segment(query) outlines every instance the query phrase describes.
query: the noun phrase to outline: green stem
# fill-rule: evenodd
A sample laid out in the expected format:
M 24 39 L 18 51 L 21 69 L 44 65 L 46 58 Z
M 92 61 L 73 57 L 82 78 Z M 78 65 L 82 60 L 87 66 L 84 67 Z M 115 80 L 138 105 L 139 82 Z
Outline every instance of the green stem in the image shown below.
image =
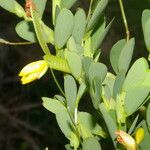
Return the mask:
M 120 7 L 123 20 L 126 32 L 126 36 L 127 42 L 129 40 L 130 36 L 130 34 L 128 24 L 126 17 L 124 8 L 122 0 L 119 0 L 119 3 Z
M 58 88 L 62 94 L 64 97 L 65 95 L 65 94 L 57 80 L 55 75 L 52 69 L 50 68 L 52 76 Z
M 33 44 L 35 43 L 29 42 L 10 42 L 6 40 L 0 38 L 0 44 L 13 45 L 26 45 Z
M 93 2 L 93 0 L 90 0 L 90 4 L 88 13 L 87 18 L 87 22 L 90 18 L 91 14 L 91 10 Z

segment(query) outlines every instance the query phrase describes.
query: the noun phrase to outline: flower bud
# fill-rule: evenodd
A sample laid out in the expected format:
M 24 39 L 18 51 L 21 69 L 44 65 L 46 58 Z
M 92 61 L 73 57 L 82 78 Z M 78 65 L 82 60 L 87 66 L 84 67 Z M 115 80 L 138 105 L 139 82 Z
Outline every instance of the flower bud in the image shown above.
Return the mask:
M 140 128 L 138 128 L 135 134 L 135 139 L 137 144 L 140 144 L 141 140 L 142 141 L 144 137 L 144 130 L 141 126 Z
M 38 60 L 40 61 L 36 61 L 31 63 L 27 65 L 20 71 L 19 76 L 23 77 L 21 78 L 22 84 L 26 84 L 31 82 L 37 79 L 40 79 L 46 72 L 48 68 L 46 61 L 42 60 Z
M 125 145 L 123 146 L 127 149 L 125 150 L 137 150 L 137 145 L 135 141 L 130 135 L 125 132 L 121 130 L 116 131 L 115 133 L 117 136 L 117 140 L 120 144 Z

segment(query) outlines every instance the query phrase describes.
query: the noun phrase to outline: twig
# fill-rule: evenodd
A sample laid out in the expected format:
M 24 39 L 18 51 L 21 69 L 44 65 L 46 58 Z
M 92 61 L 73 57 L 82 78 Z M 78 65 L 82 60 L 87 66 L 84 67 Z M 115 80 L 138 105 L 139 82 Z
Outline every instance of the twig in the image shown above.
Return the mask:
M 13 45 L 25 45 L 34 44 L 31 42 L 10 42 L 6 40 L 0 38 L 0 44 Z
M 120 7 L 123 20 L 126 32 L 126 36 L 127 42 L 130 38 L 130 34 L 128 24 L 126 17 L 124 8 L 122 0 L 119 0 L 119 3 Z

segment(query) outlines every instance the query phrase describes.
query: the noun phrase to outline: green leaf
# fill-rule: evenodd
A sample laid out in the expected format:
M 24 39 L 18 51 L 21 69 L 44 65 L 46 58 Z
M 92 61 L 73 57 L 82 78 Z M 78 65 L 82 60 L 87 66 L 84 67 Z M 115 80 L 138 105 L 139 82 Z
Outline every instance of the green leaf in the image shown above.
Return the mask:
M 87 139 L 83 141 L 82 146 L 83 150 L 93 150 L 91 149 L 96 150 L 101 150 L 101 147 L 97 139 L 93 137 L 94 138 L 87 138 Z
M 83 37 L 85 32 L 86 24 L 86 15 L 83 9 L 78 9 L 78 10 L 75 15 L 74 20 L 74 27 L 72 35 L 74 38 L 76 42 L 77 43 L 81 43 Z
M 75 81 L 73 77 L 69 75 L 66 75 L 64 78 L 64 84 L 65 94 L 67 102 L 67 107 L 70 111 L 70 112 L 74 113 L 75 108 L 75 104 L 77 96 L 77 86 Z
M 70 145 L 71 144 L 66 144 L 65 146 L 66 150 L 73 150 Z
M 76 105 L 77 109 L 80 101 L 80 100 L 85 92 L 85 91 L 87 87 L 87 85 L 83 82 L 82 82 L 79 87 L 77 95 Z
M 125 72 L 122 71 L 121 73 L 120 71 L 116 77 L 113 89 L 113 94 L 114 100 L 118 94 L 121 93 L 123 84 L 125 79 Z
M 142 85 L 131 88 L 126 91 L 126 94 L 124 102 L 125 107 L 125 111 L 127 115 L 128 116 L 134 113 L 142 104 L 148 95 L 150 91 L 150 87 L 146 86 L 140 86 Z
M 47 0 L 32 0 L 36 7 L 36 11 L 37 11 L 40 17 L 42 17 L 45 9 Z
M 124 107 L 124 101 L 125 93 L 123 92 L 119 94 L 118 94 L 116 98 L 116 115 L 118 124 L 125 124 L 126 122 L 126 115 Z
M 35 10 L 31 9 L 31 14 L 33 22 L 34 27 L 36 34 L 38 40 L 42 49 L 45 54 L 50 54 L 50 52 L 46 42 L 45 43 L 44 36 L 42 30 L 42 26 L 40 17 L 39 17 L 37 12 Z
M 107 72 L 107 68 L 104 64 L 100 63 L 91 63 L 90 67 L 89 68 L 89 74 L 88 72 L 89 76 L 89 80 L 92 84 L 92 80 L 96 77 L 100 78 L 101 80 L 101 82 L 103 82 L 106 76 Z
M 113 22 L 113 19 L 108 25 L 105 29 L 105 22 L 103 22 L 103 23 L 92 36 L 91 39 L 92 50 L 94 54 L 95 54 L 95 53 L 98 49 L 106 36 L 106 35 L 108 32 Z
M 100 16 L 106 7 L 108 3 L 108 0 L 103 0 L 99 1 L 99 2 L 96 7 L 88 23 L 87 28 L 88 31 L 94 27 L 97 23 Z
M 58 9 L 60 9 L 61 1 L 62 0 L 53 0 L 52 3 L 52 15 L 53 23 L 54 25 L 56 20 L 57 14 Z
M 59 111 L 56 115 L 56 119 L 59 126 L 61 130 L 65 136 L 66 138 L 70 139 L 71 135 L 71 134 L 74 130 L 74 127 L 71 120 L 69 115 L 67 111 L 65 110 L 61 111 L 62 112 Z
M 65 111 L 66 109 L 63 103 L 55 99 L 50 98 L 46 97 L 42 97 L 43 102 L 43 106 L 49 111 L 55 114 L 59 113 L 57 112 Z
M 119 40 L 112 48 L 110 52 L 110 58 L 111 66 L 112 66 L 114 71 L 116 72 L 114 73 L 118 73 L 119 69 L 118 71 L 118 63 L 119 57 L 124 46 L 126 42 L 125 39 L 121 39 L 123 40 Z
M 150 52 L 150 32 L 148 28 L 148 27 L 150 24 L 150 10 L 149 9 L 145 9 L 142 14 L 142 25 L 144 36 L 146 46 L 149 52 Z
M 76 134 L 77 133 L 71 132 L 70 143 L 71 146 L 75 148 L 73 149 L 77 149 L 79 146 L 80 145 L 79 138 Z
M 135 62 L 130 69 L 126 77 L 123 88 L 125 91 L 129 90 L 131 88 L 138 86 L 142 84 L 147 74 L 148 66 L 147 60 L 145 58 L 141 58 L 135 61 Z
M 104 81 L 103 82 L 103 89 L 104 89 L 103 93 L 104 91 L 103 96 L 104 94 L 107 99 L 111 99 L 113 95 L 113 90 L 116 77 L 111 73 L 108 72 Z
M 0 6 L 10 12 L 14 13 L 15 11 L 15 1 L 13 0 L 0 0 Z
M 150 104 L 149 102 L 147 109 L 146 116 L 146 120 L 149 131 L 150 131 Z
M 142 84 L 142 85 L 149 86 L 150 88 L 150 69 L 149 69 L 146 74 L 146 76 Z
M 45 54 L 44 59 L 47 63 L 50 68 L 56 70 L 68 73 L 71 73 L 67 60 L 66 60 L 63 58 L 57 56 L 51 55 L 46 55 Z
M 19 17 L 24 17 L 26 14 L 24 9 L 17 1 L 13 0 L 0 0 L 0 6 L 6 10 L 17 15 Z
M 102 89 L 102 83 L 99 77 L 97 76 L 95 77 L 94 78 L 90 84 L 90 93 L 94 108 L 97 109 L 98 109 L 101 99 Z
M 127 42 L 126 43 L 121 52 L 119 58 L 118 63 L 118 67 L 119 71 L 125 71 L 125 73 L 128 69 L 131 61 L 134 48 L 135 42 L 134 38 L 131 39 Z
M 74 17 L 70 10 L 63 8 L 65 9 L 62 9 L 58 15 L 57 20 L 56 18 L 55 33 L 55 43 L 56 47 L 58 47 L 60 49 L 64 46 L 71 35 L 74 27 Z
M 89 68 L 92 62 L 93 62 L 92 59 L 93 58 L 87 57 L 84 56 L 82 60 L 83 67 L 85 74 L 86 79 L 88 79 Z
M 116 148 L 116 137 L 115 133 L 118 128 L 117 129 L 117 124 L 109 114 L 106 110 L 104 103 L 101 103 L 99 107 L 100 111 L 102 114 L 107 127 L 113 142 L 113 143 Z
M 106 138 L 106 134 L 100 125 L 96 122 L 96 118 L 92 115 L 90 113 L 84 112 L 79 112 L 78 114 L 79 124 L 81 124 L 93 134 L 96 135 L 100 136 L 104 138 Z
M 68 9 L 72 7 L 73 5 L 77 0 L 61 0 L 61 7 L 64 8 L 68 8 Z
M 66 55 L 67 60 L 72 74 L 73 74 L 74 77 L 78 79 L 80 77 L 82 68 L 82 63 L 81 59 L 79 55 L 73 52 L 67 52 Z
M 37 40 L 35 32 L 34 33 L 34 28 L 32 22 L 22 21 L 17 24 L 15 29 L 18 35 L 22 38 L 28 41 L 32 42 L 36 42 Z
M 132 133 L 134 130 L 136 126 L 139 116 L 139 113 L 134 120 L 131 126 L 130 127 L 129 131 L 128 132 L 129 135 L 132 134 Z

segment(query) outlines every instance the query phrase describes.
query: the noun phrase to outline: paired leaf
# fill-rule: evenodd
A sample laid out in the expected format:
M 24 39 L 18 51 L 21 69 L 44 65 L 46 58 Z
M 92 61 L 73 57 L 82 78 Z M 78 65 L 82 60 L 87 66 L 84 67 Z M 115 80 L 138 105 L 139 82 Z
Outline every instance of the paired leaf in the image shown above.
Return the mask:
M 56 47 L 58 47 L 60 49 L 64 46 L 71 35 L 74 27 L 74 17 L 71 11 L 67 9 L 63 8 L 58 15 L 56 20 L 55 31 L 55 43 Z
M 31 14 L 33 22 L 34 27 L 36 34 L 38 40 L 42 49 L 45 54 L 50 54 L 50 52 L 46 42 L 45 43 L 44 36 L 42 31 L 42 27 L 41 20 L 37 12 L 31 8 Z
M 126 92 L 126 94 L 124 102 L 125 111 L 127 116 L 128 116 L 132 114 L 141 106 L 148 95 L 150 91 L 150 87 L 149 86 L 145 86 L 139 85 L 141 86 L 137 86 L 133 88 L 128 89 Z
M 89 80 L 92 84 L 92 80 L 96 77 L 98 77 L 99 78 L 101 82 L 103 82 L 106 76 L 107 72 L 107 68 L 104 64 L 100 63 L 91 63 L 90 67 L 89 68 L 89 74 L 88 72 L 89 76 Z
M 82 68 L 82 64 L 81 59 L 79 55 L 73 52 L 67 52 L 66 55 L 67 60 L 72 74 L 74 75 L 74 77 L 78 79 L 80 77 Z
M 121 52 L 119 58 L 118 62 L 118 66 L 119 72 L 121 71 L 125 71 L 125 73 L 128 69 L 131 61 L 134 48 L 135 42 L 134 38 L 131 39 L 126 43 Z
M 145 9 L 142 14 L 142 25 L 144 36 L 146 46 L 149 52 L 150 52 L 150 32 L 149 28 L 150 24 L 150 10 L 149 9 Z
M 17 24 L 15 29 L 18 35 L 22 38 L 28 41 L 32 42 L 36 42 L 37 40 L 35 32 L 34 33 L 34 28 L 32 22 L 22 21 Z
M 74 20 L 74 27 L 72 35 L 74 38 L 76 42 L 77 43 L 81 43 L 83 37 L 85 32 L 86 24 L 86 15 L 83 9 L 78 9 L 78 10 L 75 15 Z
M 100 125 L 96 122 L 96 118 L 92 115 L 90 113 L 84 112 L 79 112 L 78 114 L 79 124 L 81 124 L 93 134 L 96 135 L 100 136 L 104 138 L 106 137 L 106 134 Z
M 102 114 L 107 127 L 113 142 L 113 143 L 116 148 L 116 140 L 115 142 L 116 137 L 115 133 L 117 129 L 117 124 L 109 114 L 106 109 L 104 103 L 101 103 L 99 107 L 100 111 Z
M 43 101 L 43 105 L 45 108 L 53 113 L 55 113 L 58 124 L 60 128 L 64 134 L 68 139 L 70 139 L 71 133 L 72 132 L 74 127 L 73 126 L 70 118 L 66 108 L 60 101 L 53 99 L 45 97 L 42 98 Z
M 105 29 L 105 22 L 103 22 L 100 26 L 94 33 L 91 38 L 91 44 L 93 53 L 95 54 L 95 53 L 98 49 L 106 36 L 113 22 L 113 19 L 108 25 Z
M 131 60 L 134 48 L 134 44 L 135 42 L 134 38 L 133 38 L 128 41 L 126 43 L 124 39 L 117 42 L 112 48 L 110 54 L 110 58 L 111 64 L 115 72 L 117 73 L 121 71 L 127 72 L 126 71 L 128 70 Z
M 65 111 L 66 111 L 66 109 L 63 103 L 55 99 L 50 98 L 46 97 L 42 97 L 43 102 L 43 106 L 49 111 L 55 114 L 57 114 L 60 110 L 60 112 Z
M 89 31 L 90 30 L 96 25 L 99 18 L 102 13 L 106 7 L 108 3 L 108 0 L 103 0 L 99 1 L 99 2 L 96 7 L 87 25 L 87 30 Z
M 73 77 L 69 75 L 66 75 L 64 78 L 64 84 L 65 94 L 67 102 L 67 107 L 70 111 L 70 112 L 74 113 L 75 108 L 75 104 L 77 96 L 77 86 L 75 81 Z
M 61 7 L 64 8 L 68 8 L 68 9 L 72 7 L 73 5 L 77 0 L 61 0 Z
M 21 17 L 25 16 L 26 13 L 25 12 L 23 8 L 17 1 L 13 0 L 1 0 L 0 2 L 0 6 L 10 12 L 15 14 L 19 17 Z
M 125 39 L 121 39 L 123 40 L 119 40 L 116 44 L 115 43 L 110 52 L 110 58 L 111 66 L 112 66 L 114 71 L 116 72 L 114 73 L 118 73 L 119 69 L 118 71 L 118 63 L 119 57 L 124 46 L 126 42 Z
M 136 60 L 134 64 L 131 66 L 130 70 L 129 70 L 124 83 L 123 89 L 126 91 L 130 89 L 131 88 L 133 88 L 142 84 L 146 77 L 148 70 L 149 67 L 147 62 L 145 58 L 141 58 L 137 60 Z
M 40 17 L 42 17 L 45 9 L 47 0 L 32 0 L 35 5 L 36 8 L 35 8 L 38 13 Z

